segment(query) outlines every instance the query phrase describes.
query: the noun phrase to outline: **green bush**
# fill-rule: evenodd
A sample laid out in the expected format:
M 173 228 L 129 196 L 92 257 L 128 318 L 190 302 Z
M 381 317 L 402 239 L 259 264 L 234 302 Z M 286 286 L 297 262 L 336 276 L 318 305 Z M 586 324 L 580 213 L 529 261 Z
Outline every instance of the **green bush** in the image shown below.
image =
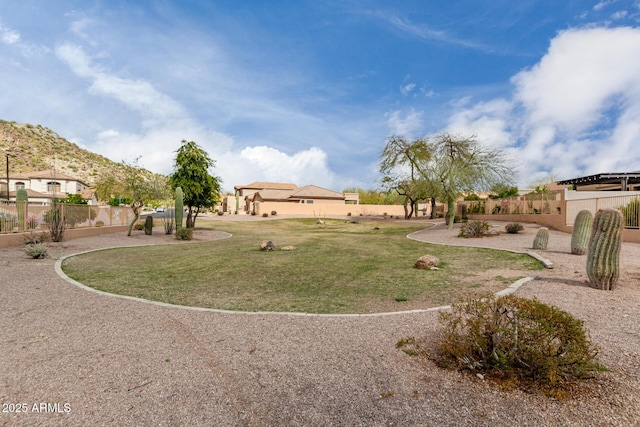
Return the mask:
M 457 237 L 472 238 L 477 238 L 482 237 L 487 234 L 490 227 L 489 223 L 485 221 L 470 221 L 461 225 L 460 231 Z
M 95 226 L 97 227 L 101 227 L 105 225 L 104 221 L 100 220 L 99 220 L 95 222 Z
M 270 215 L 267 213 L 263 213 L 262 215 L 263 217 L 267 217 Z
M 47 254 L 48 248 L 46 244 L 42 243 L 35 243 L 31 244 L 26 244 L 23 250 L 25 254 L 34 259 L 46 258 Z
M 189 228 L 181 227 L 176 229 L 176 239 L 179 240 L 192 240 L 193 232 L 193 228 Z
M 639 221 L 640 211 L 640 198 L 635 198 L 630 201 L 627 205 L 618 207 L 616 208 L 622 212 L 624 219 L 626 228 L 638 228 L 640 225 Z
M 498 298 L 491 296 L 483 299 L 463 298 L 453 305 L 450 312 L 441 311 L 439 320 L 443 328 L 443 336 L 439 345 L 437 362 L 442 366 L 450 368 L 484 372 L 524 388 L 532 386 L 549 394 L 559 396 L 564 388 L 577 379 L 591 378 L 593 372 L 606 369 L 597 361 L 597 348 L 591 343 L 581 321 L 565 311 L 538 301 L 510 295 Z
M 271 215 L 274 216 L 278 215 L 277 214 L 277 211 L 273 210 L 272 212 L 271 210 Z
M 518 234 L 519 232 L 524 230 L 524 228 L 521 224 L 517 223 L 510 223 L 505 226 L 505 231 L 510 234 Z

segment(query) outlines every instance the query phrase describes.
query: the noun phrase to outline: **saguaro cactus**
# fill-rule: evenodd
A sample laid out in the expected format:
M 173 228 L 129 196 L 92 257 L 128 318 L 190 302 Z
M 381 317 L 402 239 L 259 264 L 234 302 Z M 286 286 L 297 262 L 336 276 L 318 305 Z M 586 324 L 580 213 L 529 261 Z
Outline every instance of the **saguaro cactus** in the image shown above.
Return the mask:
M 175 194 L 175 219 L 176 229 L 182 228 L 183 212 L 184 207 L 183 204 L 183 192 L 181 187 L 176 187 Z
M 28 195 L 26 189 L 18 189 L 16 193 L 16 205 L 18 217 L 18 227 L 19 231 L 25 231 L 26 218 L 26 214 L 28 199 Z
M 589 210 L 581 210 L 576 217 L 572 234 L 571 245 L 571 254 L 584 255 L 586 252 L 591 232 L 593 220 L 593 216 Z
M 591 236 L 589 241 L 587 257 L 587 273 L 591 287 L 604 290 L 613 290 L 619 277 L 619 255 L 621 247 L 623 216 L 619 210 L 613 209 L 605 209 L 597 212 L 593 221 Z
M 151 215 L 147 215 L 145 219 L 144 227 L 145 235 L 152 235 L 153 223 L 153 218 Z
M 534 239 L 533 244 L 533 249 L 535 249 L 546 250 L 547 248 L 549 237 L 549 229 L 545 227 L 541 227 L 538 231 Z

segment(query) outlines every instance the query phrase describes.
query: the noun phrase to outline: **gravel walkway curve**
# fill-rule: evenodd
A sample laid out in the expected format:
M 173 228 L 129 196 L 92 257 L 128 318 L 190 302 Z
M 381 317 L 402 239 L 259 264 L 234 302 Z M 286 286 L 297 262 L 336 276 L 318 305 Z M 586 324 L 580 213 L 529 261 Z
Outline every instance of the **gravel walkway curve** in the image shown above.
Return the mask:
M 247 315 L 193 311 L 98 295 L 69 284 L 54 273 L 55 258 L 93 248 L 149 243 L 149 236 L 106 235 L 51 245 L 52 259 L 29 260 L 17 248 L 0 250 L 0 327 L 0 399 L 2 406 L 0 425 L 141 426 L 217 425 L 234 426 L 406 426 L 535 426 L 634 425 L 640 418 L 640 245 L 624 244 L 622 254 L 623 273 L 618 290 L 611 292 L 593 290 L 584 285 L 584 258 L 567 254 L 569 235 L 552 231 L 548 250 L 544 254 L 556 268 L 539 272 L 541 279 L 527 283 L 517 293 L 552 303 L 584 319 L 594 341 L 602 346 L 601 359 L 612 370 L 591 382 L 584 392 L 563 403 L 522 392 L 504 392 L 475 377 L 438 369 L 430 361 L 413 358 L 394 348 L 397 340 L 414 335 L 433 342 L 437 336 L 437 312 L 428 312 L 376 317 L 338 317 Z M 538 226 L 528 224 L 523 234 L 462 242 L 526 251 Z M 414 234 L 413 238 L 436 243 L 460 243 L 453 232 L 440 226 Z M 151 238 L 158 243 L 177 243 L 156 234 Z

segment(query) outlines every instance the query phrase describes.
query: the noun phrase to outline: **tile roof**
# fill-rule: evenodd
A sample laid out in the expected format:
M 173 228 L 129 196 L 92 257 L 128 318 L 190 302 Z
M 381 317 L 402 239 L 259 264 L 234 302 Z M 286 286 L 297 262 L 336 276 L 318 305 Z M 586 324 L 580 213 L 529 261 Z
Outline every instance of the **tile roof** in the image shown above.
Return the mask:
M 272 190 L 294 190 L 298 188 L 295 184 L 285 183 L 261 182 L 255 182 L 245 185 L 240 185 L 234 186 L 234 190 L 245 189 L 252 189 L 263 190 L 267 189 Z
M 39 179 L 46 178 L 68 180 L 80 182 L 84 184 L 81 180 L 72 176 L 51 170 L 46 170 L 42 171 L 27 172 L 12 174 L 9 178 L 18 179 L 22 178 L 27 179 L 32 178 Z
M 276 190 L 266 189 L 268 190 L 263 190 L 256 192 L 253 196 L 253 201 L 258 197 L 264 201 L 287 201 L 293 192 L 293 190 Z
M 330 190 L 313 185 L 308 185 L 298 189 L 291 194 L 291 198 L 297 199 L 306 198 L 312 199 L 313 198 L 336 199 L 340 199 L 344 200 L 345 197 L 343 193 L 340 193 Z

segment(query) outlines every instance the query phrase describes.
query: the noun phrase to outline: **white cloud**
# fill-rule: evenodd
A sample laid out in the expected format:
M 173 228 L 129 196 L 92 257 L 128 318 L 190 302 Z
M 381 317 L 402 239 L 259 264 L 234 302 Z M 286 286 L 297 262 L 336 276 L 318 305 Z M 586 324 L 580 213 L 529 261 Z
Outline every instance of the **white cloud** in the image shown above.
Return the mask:
M 634 148 L 640 140 L 640 28 L 588 28 L 568 30 L 560 33 L 553 39 L 547 52 L 536 65 L 515 75 L 511 80 L 515 87 L 512 100 L 498 99 L 473 103 L 469 97 L 451 104 L 455 111 L 448 124 L 452 130 L 474 132 L 480 139 L 510 152 L 521 164 L 520 185 L 550 173 L 562 178 L 569 178 L 584 174 L 615 171 L 640 170 L 640 153 Z
M 398 135 L 409 136 L 420 129 L 422 126 L 422 120 L 423 112 L 419 112 L 412 109 L 412 110 L 403 117 L 401 111 L 396 111 L 385 113 L 385 117 L 387 118 L 387 124 L 391 132 Z
M 17 31 L 7 28 L 0 24 L 0 39 L 4 43 L 8 45 L 10 45 L 16 43 L 20 41 L 20 35 Z
M 410 83 L 405 85 L 400 88 L 402 94 L 406 96 L 408 95 L 415 89 L 416 85 L 415 83 Z
M 476 135 L 478 139 L 497 147 L 507 147 L 513 143 L 513 137 L 510 131 L 508 119 L 511 113 L 512 103 L 503 99 L 498 99 L 487 102 L 482 102 L 474 105 L 470 108 L 463 109 L 454 113 L 450 119 L 448 128 L 451 132 L 459 134 L 472 134 Z
M 327 163 L 328 159 L 327 155 L 322 149 L 315 147 L 289 155 L 271 147 L 263 146 L 243 148 L 236 160 L 236 164 L 251 172 L 251 181 L 265 180 L 294 183 L 298 185 L 312 184 L 332 188 L 337 184 L 335 175 L 330 170 Z
M 611 17 L 612 19 L 617 20 L 625 18 L 628 14 L 629 13 L 625 10 L 621 10 L 623 11 L 619 11 L 612 14 Z
M 111 97 L 121 102 L 131 109 L 140 113 L 148 119 L 165 120 L 188 116 L 186 112 L 179 103 L 155 89 L 150 83 L 140 80 L 125 79 L 111 74 L 92 64 L 92 60 L 80 46 L 68 43 L 56 47 L 56 55 L 67 64 L 75 74 L 92 82 L 89 89 L 90 93 Z
M 596 28 L 583 30 L 571 30 L 560 33 L 552 42 L 547 53 L 537 65 L 516 75 L 512 80 L 516 87 L 516 100 L 522 103 L 528 110 L 532 124 L 552 123 L 564 130 L 571 132 L 581 132 L 599 121 L 606 106 L 615 101 L 615 97 L 624 97 L 640 83 L 640 31 L 629 28 Z
M 615 3 L 615 0 L 603 0 L 593 6 L 593 10 L 598 11 L 600 11 L 609 5 Z

